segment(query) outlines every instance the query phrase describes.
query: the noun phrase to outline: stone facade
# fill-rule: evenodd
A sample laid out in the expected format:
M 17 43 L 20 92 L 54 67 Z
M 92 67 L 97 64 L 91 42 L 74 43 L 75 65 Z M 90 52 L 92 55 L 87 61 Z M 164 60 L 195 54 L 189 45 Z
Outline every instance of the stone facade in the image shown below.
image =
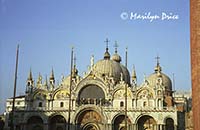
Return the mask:
M 121 57 L 117 53 L 117 47 L 112 57 L 111 57 L 107 47 L 103 59 L 99 60 L 94 64 L 94 57 L 91 58 L 91 64 L 86 74 L 82 77 L 78 75 L 78 71 L 75 64 L 73 66 L 72 73 L 68 76 L 61 78 L 61 82 L 56 86 L 53 69 L 49 78 L 44 80 L 40 74 L 36 82 L 35 83 L 30 70 L 26 85 L 25 106 L 23 110 L 16 109 L 14 121 L 16 130 L 66 130 L 69 126 L 71 130 L 126 130 L 142 130 L 146 129 L 151 130 L 176 130 L 178 127 L 178 111 L 176 107 L 176 103 L 173 95 L 171 79 L 161 71 L 162 69 L 158 60 L 153 73 L 147 77 L 145 76 L 142 84 L 137 84 L 137 78 L 135 68 L 130 76 L 128 69 L 121 63 Z M 9 111 L 6 114 L 6 125 L 5 129 L 9 129 Z

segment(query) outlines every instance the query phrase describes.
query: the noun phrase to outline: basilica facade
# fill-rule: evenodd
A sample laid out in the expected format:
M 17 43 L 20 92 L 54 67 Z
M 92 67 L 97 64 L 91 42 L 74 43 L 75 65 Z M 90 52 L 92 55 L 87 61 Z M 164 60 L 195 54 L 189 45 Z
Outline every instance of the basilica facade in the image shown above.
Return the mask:
M 115 53 L 111 56 L 107 46 L 102 59 L 101 59 L 94 63 L 94 56 L 91 57 L 91 63 L 88 71 L 82 76 L 79 75 L 75 63 L 73 63 L 71 73 L 67 76 L 62 76 L 60 84 L 55 84 L 55 79 L 53 69 L 49 78 L 42 78 L 41 74 L 36 81 L 34 81 L 31 70 L 28 76 L 26 84 L 26 93 L 24 97 L 24 108 L 15 110 L 14 121 L 15 130 L 96 130 L 175 130 L 178 128 L 177 109 L 174 102 L 171 79 L 167 75 L 163 73 L 159 60 L 157 62 L 154 69 L 150 75 L 145 77 L 142 84 L 137 84 L 137 78 L 135 69 L 130 73 L 126 66 L 121 63 L 121 58 L 115 47 Z M 5 119 L 7 120 L 6 129 L 9 129 L 9 116 Z M 10 115 L 8 111 L 6 115 Z

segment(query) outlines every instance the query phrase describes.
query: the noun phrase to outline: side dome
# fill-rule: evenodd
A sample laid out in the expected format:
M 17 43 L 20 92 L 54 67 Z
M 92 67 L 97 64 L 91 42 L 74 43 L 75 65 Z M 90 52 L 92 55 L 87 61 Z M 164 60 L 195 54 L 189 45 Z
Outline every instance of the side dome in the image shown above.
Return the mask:
M 130 82 L 130 76 L 129 72 L 126 67 L 121 64 L 120 63 L 113 60 L 107 59 L 103 59 L 101 60 L 100 60 L 94 65 L 93 70 L 94 74 L 95 74 L 101 77 L 106 77 L 104 76 L 113 77 L 115 81 L 115 82 L 119 82 L 121 77 L 121 73 L 123 77 L 123 79 L 124 81 L 129 84 Z
M 162 78 L 162 83 L 165 87 L 166 89 L 172 91 L 172 84 L 171 80 L 168 76 L 163 73 L 157 74 L 159 73 L 154 73 L 150 75 L 147 79 L 147 80 L 151 86 L 154 86 L 152 87 L 156 86 L 157 82 L 158 77 L 159 78 Z
M 147 80 L 150 84 L 150 85 L 154 87 L 155 86 L 156 86 L 158 82 L 158 78 L 161 78 L 162 80 L 162 85 L 164 85 L 165 89 L 171 91 L 172 91 L 172 84 L 171 80 L 168 76 L 163 73 L 162 74 L 162 69 L 159 63 L 159 61 L 157 61 L 157 65 L 156 65 L 154 70 L 156 71 L 148 77 Z
M 64 87 L 65 86 L 69 87 L 70 85 L 70 80 L 75 81 L 75 83 L 78 79 L 78 82 L 81 78 L 82 77 L 78 75 L 78 68 L 77 70 L 76 66 L 75 64 L 72 70 L 72 75 L 68 75 L 67 77 L 62 76 L 62 80 L 61 83 Z M 72 76 L 72 77 L 71 78 L 71 76 Z

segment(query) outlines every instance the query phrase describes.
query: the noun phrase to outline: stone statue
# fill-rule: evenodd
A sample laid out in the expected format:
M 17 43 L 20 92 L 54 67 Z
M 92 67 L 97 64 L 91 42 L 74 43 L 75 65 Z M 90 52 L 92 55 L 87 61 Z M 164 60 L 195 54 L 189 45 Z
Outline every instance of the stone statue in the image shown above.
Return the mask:
M 94 55 L 92 55 L 90 61 L 91 65 L 91 69 L 94 65 Z

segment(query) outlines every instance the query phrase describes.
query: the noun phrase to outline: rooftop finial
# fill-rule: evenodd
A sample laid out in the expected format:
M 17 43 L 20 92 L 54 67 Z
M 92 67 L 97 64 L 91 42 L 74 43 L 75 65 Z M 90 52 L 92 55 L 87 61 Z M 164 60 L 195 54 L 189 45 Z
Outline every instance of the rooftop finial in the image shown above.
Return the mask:
M 136 77 L 135 64 L 134 66 L 133 64 L 132 76 L 133 79 L 136 78 Z
M 115 53 L 117 53 L 117 51 L 118 45 L 116 40 L 114 45 L 115 49 Z
M 54 80 L 54 73 L 53 68 L 52 66 L 51 76 L 50 74 L 50 79 Z
M 135 65 L 133 65 L 132 76 L 132 81 L 136 83 L 137 78 L 135 69 Z
M 107 37 L 105 41 L 104 41 L 106 44 L 106 49 L 108 52 L 108 43 L 110 42 Z
M 104 41 L 106 44 L 106 52 L 104 54 L 104 59 L 110 59 L 110 55 L 108 51 L 108 42 L 111 42 L 107 39 L 109 38 L 106 38 L 106 41 Z
M 158 54 L 155 59 L 156 59 L 157 63 L 157 65 L 158 67 L 160 63 L 159 62 L 160 58 Z
M 161 72 L 162 68 L 161 70 L 160 61 L 159 62 L 160 58 L 157 54 L 157 57 L 155 58 L 157 63 L 157 64 L 155 68 L 155 72 Z
M 32 76 L 32 72 L 30 67 L 29 77 L 28 75 L 28 80 L 33 80 Z

